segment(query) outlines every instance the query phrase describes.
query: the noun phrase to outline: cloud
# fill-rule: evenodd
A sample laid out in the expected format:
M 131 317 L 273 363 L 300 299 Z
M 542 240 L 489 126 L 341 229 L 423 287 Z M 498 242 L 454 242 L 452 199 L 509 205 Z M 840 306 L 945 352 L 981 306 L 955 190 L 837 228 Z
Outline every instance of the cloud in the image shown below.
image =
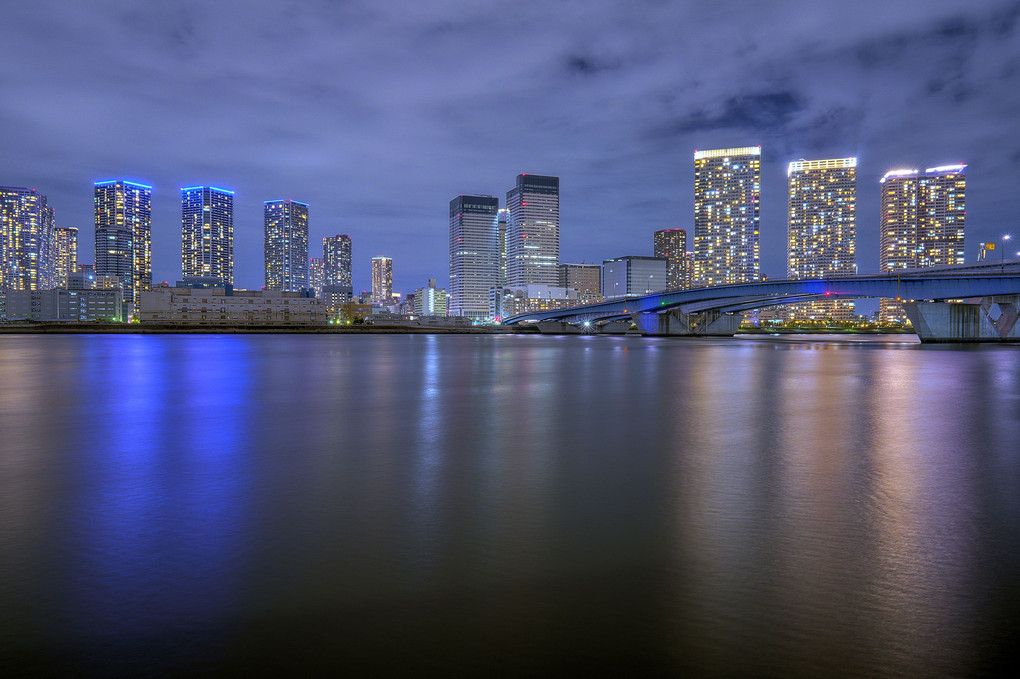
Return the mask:
M 691 227 L 694 148 L 763 144 L 763 268 L 773 276 L 785 271 L 785 162 L 803 157 L 860 156 L 858 257 L 863 271 L 877 267 L 877 179 L 890 165 L 969 161 L 968 243 L 989 239 L 993 228 L 1011 219 L 1011 197 L 1017 184 L 1016 111 L 1020 109 L 1020 33 L 1016 3 L 927 1 L 923 12 L 906 2 L 807 3 L 565 1 L 554 3 L 520 0 L 510 5 L 444 0 L 433 2 L 330 2 L 20 3 L 6 9 L 0 32 L 0 183 L 34 186 L 49 196 L 60 224 L 91 225 L 91 182 L 120 175 L 154 184 L 155 278 L 179 276 L 179 186 L 199 182 L 236 188 L 238 284 L 258 287 L 262 273 L 261 201 L 285 196 L 310 202 L 312 241 L 340 231 L 354 238 L 356 287 L 367 286 L 370 255 L 391 254 L 397 286 L 407 291 L 447 272 L 447 203 L 454 194 L 475 192 L 503 196 L 520 171 L 561 175 L 562 258 L 588 261 L 651 250 L 651 232 L 665 226 Z

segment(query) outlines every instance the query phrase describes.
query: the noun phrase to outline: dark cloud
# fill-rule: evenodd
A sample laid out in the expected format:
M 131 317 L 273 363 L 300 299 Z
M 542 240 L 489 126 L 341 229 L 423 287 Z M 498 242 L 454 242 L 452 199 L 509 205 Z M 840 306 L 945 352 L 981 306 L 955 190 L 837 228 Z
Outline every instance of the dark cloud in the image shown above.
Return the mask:
M 447 274 L 447 203 L 456 194 L 474 192 L 503 196 L 521 171 L 561 175 L 562 259 L 595 261 L 625 253 L 651 252 L 651 231 L 667 226 L 692 226 L 693 148 L 763 145 L 763 268 L 773 276 L 785 271 L 785 165 L 789 160 L 852 155 L 860 157 L 858 258 L 863 271 L 877 267 L 877 180 L 889 167 L 969 162 L 968 249 L 1015 220 L 1012 197 L 1020 180 L 1015 144 L 1020 96 L 1020 8 L 1015 1 L 818 3 L 660 2 L 518 0 L 511 4 L 450 0 L 419 2 L 328 1 L 123 3 L 109 0 L 77 3 L 47 1 L 9 4 L 0 27 L 0 183 L 32 186 L 47 194 L 61 224 L 83 227 L 84 260 L 90 258 L 91 183 L 119 176 L 154 184 L 155 277 L 162 280 L 179 276 L 179 186 L 206 182 L 237 190 L 237 283 L 257 287 L 262 277 L 261 201 L 285 196 L 310 202 L 312 238 L 347 232 L 354 238 L 356 287 L 367 287 L 370 256 L 393 255 L 396 284 L 404 292 Z

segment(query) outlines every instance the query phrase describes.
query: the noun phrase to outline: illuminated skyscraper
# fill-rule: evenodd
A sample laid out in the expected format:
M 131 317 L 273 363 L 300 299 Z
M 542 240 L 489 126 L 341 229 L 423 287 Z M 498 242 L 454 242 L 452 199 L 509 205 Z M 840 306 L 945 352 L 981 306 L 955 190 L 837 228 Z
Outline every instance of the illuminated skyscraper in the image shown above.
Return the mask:
M 788 167 L 788 277 L 792 279 L 818 279 L 853 275 L 855 270 L 856 206 L 856 158 L 833 159 L 791 162 Z M 821 319 L 853 320 L 854 312 L 853 300 L 821 300 L 807 303 L 789 305 L 790 318 L 794 320 Z
M 66 287 L 68 283 L 68 276 L 77 272 L 78 252 L 78 229 L 73 227 L 54 229 L 53 248 L 51 255 L 54 283 L 55 287 Z
M 372 298 L 375 303 L 388 304 L 392 301 L 392 261 L 389 257 L 381 256 L 372 258 Z
M 694 198 L 695 202 L 694 241 L 696 285 L 704 286 L 758 281 L 760 273 L 760 252 L 759 239 L 760 217 L 760 146 L 697 151 L 694 155 L 695 165 Z
M 447 307 L 450 315 L 481 319 L 489 317 L 489 291 L 499 285 L 498 199 L 492 196 L 470 195 L 460 195 L 451 200 L 449 206 L 449 279 Z
M 667 290 L 679 290 L 688 289 L 691 283 L 687 274 L 689 270 L 687 263 L 687 232 L 683 228 L 657 230 L 654 234 L 653 253 L 655 258 L 667 259 Z
M 309 208 L 307 203 L 289 200 L 264 201 L 264 237 L 265 289 L 298 292 L 309 287 Z
M 507 192 L 506 203 L 509 214 L 507 230 L 507 286 L 519 286 L 534 284 L 556 286 L 558 278 L 559 248 L 559 177 L 522 174 L 517 177 L 516 187 Z
M 96 276 L 118 276 L 121 281 L 125 304 L 136 306 L 140 293 L 151 289 L 151 201 L 152 187 L 127 181 L 113 180 L 94 183 Z
M 53 287 L 51 272 L 52 268 L 48 266 L 50 255 L 50 247 L 53 236 L 53 209 L 47 206 L 46 197 L 29 188 L 0 186 L 0 263 L 4 267 L 0 271 L 0 286 L 16 290 L 39 290 Z
M 965 164 L 927 168 L 923 174 L 914 169 L 889 171 L 881 180 L 880 259 L 880 269 L 884 274 L 901 269 L 957 264 L 964 262 L 965 194 L 966 187 Z M 880 306 L 880 315 L 883 320 L 905 320 L 901 305 L 895 300 L 883 299 Z
M 212 278 L 224 284 L 233 285 L 233 202 L 234 192 L 210 186 L 181 188 L 182 212 L 182 276 Z

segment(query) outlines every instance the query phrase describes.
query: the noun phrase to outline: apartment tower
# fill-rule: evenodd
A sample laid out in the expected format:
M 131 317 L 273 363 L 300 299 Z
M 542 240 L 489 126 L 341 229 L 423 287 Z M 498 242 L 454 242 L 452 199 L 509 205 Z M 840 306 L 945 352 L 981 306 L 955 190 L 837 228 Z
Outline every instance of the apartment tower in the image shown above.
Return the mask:
M 696 151 L 694 155 L 695 167 L 694 199 L 695 203 L 694 228 L 694 244 L 696 284 L 702 286 L 752 282 L 758 280 L 760 275 L 760 163 L 761 147 L 757 146 Z

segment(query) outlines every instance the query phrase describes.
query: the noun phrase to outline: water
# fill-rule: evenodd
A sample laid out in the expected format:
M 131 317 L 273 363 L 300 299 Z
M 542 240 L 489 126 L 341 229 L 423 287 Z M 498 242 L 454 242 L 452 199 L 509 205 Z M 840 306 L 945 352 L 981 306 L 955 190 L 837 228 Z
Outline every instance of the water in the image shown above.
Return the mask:
M 714 676 L 979 676 L 1017 665 L 1020 608 L 1020 346 L 926 348 L 899 337 L 864 341 L 819 338 L 714 340 L 524 336 L 247 336 L 0 336 L 0 674 L 165 676 L 340 673 L 559 674 L 572 672 Z

